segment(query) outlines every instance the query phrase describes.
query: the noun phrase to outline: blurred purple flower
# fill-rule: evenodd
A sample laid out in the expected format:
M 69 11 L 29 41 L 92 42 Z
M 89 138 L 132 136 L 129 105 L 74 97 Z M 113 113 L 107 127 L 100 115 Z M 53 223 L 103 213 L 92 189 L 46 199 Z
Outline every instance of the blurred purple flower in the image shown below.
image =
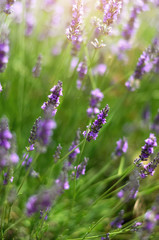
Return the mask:
M 100 89 L 97 88 L 97 89 L 91 91 L 90 107 L 87 109 L 87 113 L 89 117 L 94 117 L 100 112 L 99 109 L 100 102 L 101 102 L 104 96 L 102 92 L 101 93 Z

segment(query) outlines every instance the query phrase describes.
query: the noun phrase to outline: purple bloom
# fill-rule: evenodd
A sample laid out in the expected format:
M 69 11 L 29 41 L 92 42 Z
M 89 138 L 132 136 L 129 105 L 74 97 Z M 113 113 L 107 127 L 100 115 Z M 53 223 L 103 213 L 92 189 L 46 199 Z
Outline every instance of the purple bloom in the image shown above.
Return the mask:
M 109 2 L 107 2 L 107 3 L 104 7 L 104 12 L 103 23 L 104 23 L 108 26 L 112 24 L 115 20 L 116 21 L 120 13 L 122 6 L 122 1 L 117 0 L 113 1 L 115 0 L 109 0 Z
M 91 128 L 88 133 L 86 133 L 86 131 L 83 132 L 84 137 L 87 134 L 87 135 L 86 138 L 88 142 L 89 140 L 89 143 L 92 139 L 96 140 L 97 137 L 99 132 L 100 128 L 102 128 L 102 124 L 103 126 L 106 122 L 106 118 L 108 115 L 109 110 L 109 106 L 107 104 L 106 107 L 103 109 L 101 111 L 98 115 L 97 117 L 97 121 L 96 119 L 91 126 Z
M 5 41 L 0 41 L 0 72 L 3 72 L 5 69 L 8 62 L 9 47 L 9 43 L 8 39 L 3 40 Z
M 123 153 L 126 153 L 128 148 L 128 143 L 125 137 L 123 139 L 119 139 L 116 143 L 117 143 L 117 146 L 115 151 L 115 155 L 119 157 L 121 157 Z
M 114 220 L 110 223 L 111 227 L 116 228 L 121 228 L 124 221 L 123 219 L 124 211 L 125 210 L 121 210 L 119 213 L 119 215 L 114 219 L 116 220 Z
M 56 127 L 56 122 L 50 118 L 48 111 L 45 115 L 44 119 L 38 118 L 33 126 L 31 132 L 29 140 L 30 146 L 29 152 L 30 151 L 34 150 L 34 146 L 39 151 L 45 152 L 46 150 L 47 145 L 50 143 L 50 139 L 53 133 L 53 129 L 57 128 Z
M 4 11 L 6 14 L 11 14 L 12 10 L 12 6 L 15 2 L 17 0 L 6 0 Z
M 102 100 L 104 96 L 102 92 L 101 93 L 100 89 L 94 89 L 96 90 L 92 90 L 91 93 L 90 106 L 87 110 L 87 113 L 89 117 L 93 117 L 100 112 L 98 106 L 99 108 L 99 104 Z
M 26 24 L 25 35 L 29 37 L 32 33 L 34 29 L 36 21 L 34 16 L 31 12 L 27 12 L 26 17 Z
M 52 111 L 52 116 L 56 116 L 55 115 L 57 111 L 57 109 L 56 109 L 59 105 L 59 99 L 61 95 L 62 97 L 62 82 L 60 81 L 58 81 L 58 84 L 53 87 L 50 91 L 52 93 L 48 96 L 48 100 L 46 103 L 45 101 L 41 108 L 45 111 L 49 110 L 48 109 Z
M 157 146 L 157 143 L 156 138 L 154 134 L 150 133 L 150 134 L 149 138 L 145 140 L 145 144 L 142 148 L 141 155 L 139 156 L 141 161 L 147 161 L 147 159 L 153 152 L 153 148 Z
M 84 161 L 80 164 L 79 165 L 74 167 L 75 171 L 72 173 L 74 177 L 76 171 L 76 178 L 78 179 L 81 175 L 85 175 L 86 167 L 88 160 L 87 158 L 84 158 Z
M 106 65 L 101 63 L 102 64 L 99 64 L 95 67 L 92 69 L 92 71 L 94 75 L 98 75 L 103 76 L 106 71 L 107 67 Z
M 53 156 L 55 164 L 56 163 L 60 157 L 61 152 L 62 148 L 60 144 L 57 146 L 57 148 L 54 155 Z
M 139 187 L 139 172 L 136 170 L 130 175 L 129 180 L 127 184 L 123 189 L 118 192 L 117 196 L 125 202 L 129 202 L 130 199 L 135 199 L 137 195 Z
M 86 62 L 86 58 L 84 61 L 79 63 L 77 69 L 79 79 L 77 81 L 77 88 L 80 89 L 82 85 L 82 81 L 84 80 L 85 76 L 86 75 L 88 70 Z
M 73 54 L 80 50 L 81 44 L 83 40 L 82 36 L 82 32 L 83 14 L 83 0 L 77 0 L 77 3 L 73 4 L 72 13 L 72 20 L 70 26 L 66 29 L 66 33 L 67 37 L 71 42 L 72 40 L 73 50 Z
M 17 154 L 16 153 L 15 144 L 15 140 L 13 136 L 9 130 L 8 127 L 8 123 L 7 119 L 3 118 L 0 121 L 0 168 L 2 168 L 8 166 L 17 164 L 17 163 L 19 160 L 19 158 Z
M 69 154 L 68 161 L 69 166 L 74 162 L 75 162 L 77 155 L 78 154 L 80 153 L 80 150 L 78 146 L 73 152 Z M 72 144 L 69 149 L 69 153 L 71 151 L 79 144 L 81 131 L 78 129 L 77 131 L 75 140 L 72 142 Z
M 101 237 L 101 240 L 109 240 L 110 238 L 109 237 L 109 233 L 107 233 L 105 237 Z
M 3 89 L 1 83 L 0 84 L 0 91 L 1 93 Z
M 152 161 L 145 165 L 141 164 L 143 165 L 139 166 L 143 168 L 140 170 L 140 174 L 141 178 L 145 178 L 149 175 L 153 176 L 154 173 L 156 168 L 157 168 L 157 167 L 159 163 L 159 152 L 157 155 Z

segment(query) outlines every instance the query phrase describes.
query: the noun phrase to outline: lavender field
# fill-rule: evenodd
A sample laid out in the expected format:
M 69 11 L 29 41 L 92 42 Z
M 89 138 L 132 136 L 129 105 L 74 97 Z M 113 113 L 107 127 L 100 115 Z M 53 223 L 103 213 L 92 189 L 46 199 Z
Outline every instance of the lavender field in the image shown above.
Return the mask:
M 95 240 L 141 240 L 159 240 L 159 116 L 159 0 L 18 0 L 0 0 L 0 240 Z

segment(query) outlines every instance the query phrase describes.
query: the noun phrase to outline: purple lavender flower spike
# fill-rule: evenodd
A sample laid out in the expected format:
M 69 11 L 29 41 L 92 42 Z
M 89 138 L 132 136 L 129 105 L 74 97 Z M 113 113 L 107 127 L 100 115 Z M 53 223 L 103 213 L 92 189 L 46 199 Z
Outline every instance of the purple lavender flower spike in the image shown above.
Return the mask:
M 121 228 L 124 221 L 123 219 L 124 211 L 125 210 L 121 210 L 119 213 L 119 214 L 116 218 L 115 220 L 114 220 L 110 223 L 111 227 L 116 228 Z
M 117 0 L 113 1 L 115 0 L 111 0 L 105 5 L 104 9 L 104 13 L 103 22 L 104 23 L 108 26 L 109 26 L 115 21 L 116 21 L 120 13 L 122 6 L 122 1 Z
M 75 162 L 77 155 L 78 154 L 80 153 L 80 150 L 78 146 L 73 152 L 69 154 L 68 161 L 69 166 L 72 165 L 73 162 Z M 69 149 L 69 153 L 71 151 L 79 144 L 81 131 L 80 130 L 79 128 L 77 131 L 75 140 L 72 142 L 72 144 Z
M 9 42 L 7 38 L 3 41 L 0 40 L 0 72 L 4 72 L 5 69 L 8 62 L 8 60 L 9 56 L 8 58 L 9 50 Z
M 0 91 L 1 93 L 3 89 L 1 83 L 0 84 Z
M 80 89 L 81 89 L 82 83 L 82 82 L 84 79 L 86 75 L 88 70 L 86 62 L 86 59 L 84 59 L 84 61 L 79 63 L 78 68 L 77 66 L 78 77 L 79 77 L 77 81 L 77 88 Z
M 131 198 L 132 199 L 135 199 L 137 195 L 139 187 L 139 176 L 140 176 L 138 171 L 136 170 L 130 175 L 129 180 L 127 184 L 123 189 L 118 192 L 117 196 L 125 202 L 129 202 Z
M 79 51 L 81 46 L 82 40 L 83 42 L 82 34 L 83 30 L 82 32 L 83 15 L 83 0 L 77 0 L 77 3 L 73 4 L 72 13 L 72 20 L 70 26 L 66 29 L 66 33 L 68 40 L 70 40 L 72 43 L 73 47 L 72 54 L 75 55 L 77 51 Z
M 86 167 L 88 160 L 89 159 L 85 157 L 82 163 L 77 166 L 74 167 L 75 171 L 72 173 L 74 177 L 75 173 L 76 170 L 76 178 L 78 179 L 81 175 L 85 175 Z
M 123 139 L 119 139 L 116 143 L 117 143 L 117 146 L 115 151 L 115 155 L 119 157 L 121 157 L 123 153 L 126 153 L 128 148 L 128 143 L 125 137 Z
M 141 178 L 145 178 L 149 175 L 153 176 L 156 168 L 157 168 L 157 167 L 159 163 L 159 152 L 157 155 L 152 161 L 145 165 L 141 164 L 143 165 L 139 166 L 143 168 L 140 170 L 140 176 Z
M 53 87 L 50 91 L 51 91 L 51 93 L 48 97 L 48 101 L 46 103 L 45 101 L 41 108 L 45 111 L 49 109 L 50 110 L 52 110 L 52 116 L 56 116 L 55 115 L 57 111 L 57 107 L 59 106 L 59 99 L 61 95 L 62 97 L 62 82 L 60 81 L 58 81 L 58 84 Z
M 15 0 L 6 0 L 5 7 L 4 8 L 4 12 L 7 14 L 11 14 L 12 10 L 12 8 L 13 4 L 17 1 Z
M 18 155 L 16 154 L 15 143 L 15 139 L 14 137 L 9 130 L 8 126 L 8 122 L 7 119 L 3 118 L 0 121 L 0 170 L 2 167 L 2 169 L 7 166 L 12 166 L 18 163 L 19 159 Z
M 156 138 L 154 134 L 150 133 L 150 134 L 149 138 L 145 140 L 145 144 L 142 148 L 141 155 L 139 156 L 142 162 L 143 161 L 147 161 L 148 157 L 153 153 L 153 148 L 157 146 L 157 143 Z
M 57 146 L 57 148 L 54 155 L 53 156 L 55 164 L 56 163 L 60 157 L 61 152 L 62 148 L 60 144 Z
M 94 89 L 96 90 L 92 90 L 91 93 L 90 106 L 87 110 L 87 113 L 89 117 L 95 117 L 97 113 L 98 115 L 99 111 L 99 104 L 102 100 L 104 96 L 102 92 L 98 89 Z
M 98 120 L 95 120 L 91 126 L 91 128 L 88 133 L 86 133 L 86 131 L 83 132 L 84 137 L 87 134 L 87 136 L 86 137 L 87 141 L 89 141 L 90 142 L 93 138 L 93 140 L 97 140 L 96 139 L 98 135 L 99 131 L 106 122 L 106 118 L 108 115 L 109 110 L 109 106 L 107 104 L 106 107 L 102 109 L 100 113 L 98 114 L 97 119 Z
M 105 64 L 99 63 L 101 64 L 99 64 L 95 67 L 92 69 L 92 71 L 94 75 L 98 75 L 103 76 L 105 74 L 107 67 Z
M 101 240 L 110 240 L 109 235 L 109 233 L 107 233 L 105 237 L 101 237 Z

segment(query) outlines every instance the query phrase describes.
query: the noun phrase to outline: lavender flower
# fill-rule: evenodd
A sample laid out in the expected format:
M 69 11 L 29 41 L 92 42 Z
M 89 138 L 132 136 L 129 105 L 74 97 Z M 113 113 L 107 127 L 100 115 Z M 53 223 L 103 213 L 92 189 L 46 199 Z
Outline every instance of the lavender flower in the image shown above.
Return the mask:
M 105 237 L 101 237 L 101 240 L 110 240 L 109 235 L 109 233 L 107 233 Z
M 37 150 L 41 152 L 45 152 L 46 150 L 47 145 L 50 143 L 50 139 L 52 135 L 52 131 L 55 127 L 56 129 L 56 124 L 54 120 L 53 120 L 48 116 L 46 114 L 44 119 L 38 118 L 35 123 L 32 130 L 31 129 L 31 134 L 29 140 L 30 145 L 33 146 L 33 150 L 35 145 Z
M 57 148 L 55 154 L 53 156 L 55 164 L 56 163 L 60 157 L 61 152 L 62 148 L 60 144 L 57 146 Z
M 84 158 L 84 161 L 80 164 L 79 165 L 74 167 L 75 171 L 74 170 L 72 174 L 74 177 L 76 172 L 76 178 L 78 179 L 81 175 L 85 175 L 86 167 L 88 160 L 88 158 Z
M 158 196 L 155 203 L 152 207 L 150 211 L 149 209 L 145 214 L 144 219 L 144 221 L 141 228 L 140 227 L 140 231 L 138 231 L 138 235 L 141 240 L 146 240 L 150 239 L 152 234 L 154 233 L 154 229 L 159 223 L 159 201 Z
M 87 142 L 88 141 L 90 142 L 93 138 L 95 141 L 97 137 L 99 132 L 100 128 L 102 128 L 102 124 L 103 126 L 106 122 L 106 118 L 108 115 L 109 110 L 109 106 L 107 104 L 106 107 L 103 109 L 101 111 L 98 115 L 97 118 L 98 119 L 94 121 L 91 127 L 91 128 L 88 133 L 85 130 L 83 133 L 84 137 L 86 135 Z
M 99 112 L 99 104 L 102 100 L 104 96 L 102 92 L 101 93 L 100 89 L 97 88 L 97 89 L 91 91 L 90 107 L 87 109 L 87 113 L 89 117 L 95 117 L 97 113 L 98 114 Z
M 72 41 L 73 49 L 73 54 L 80 50 L 81 44 L 83 40 L 82 36 L 82 32 L 83 14 L 83 0 L 77 0 L 77 3 L 73 5 L 72 12 L 72 20 L 70 26 L 66 29 L 66 33 L 68 40 Z
M 127 184 L 123 189 L 118 192 L 117 196 L 125 202 L 127 202 L 131 199 L 135 199 L 137 195 L 139 187 L 139 172 L 136 170 L 130 175 L 129 180 Z
M 22 162 L 22 166 L 25 166 L 26 168 L 27 170 L 32 162 L 32 158 L 28 156 L 30 155 L 28 154 L 24 154 L 23 157 L 24 161 Z
M 120 139 L 116 142 L 117 146 L 115 151 L 115 155 L 119 157 L 121 157 L 123 153 L 126 153 L 128 148 L 128 143 L 125 137 L 122 138 L 124 139 Z
M 62 97 L 62 82 L 60 81 L 58 81 L 58 84 L 53 87 L 50 91 L 51 91 L 51 93 L 48 97 L 48 101 L 46 103 L 45 101 L 41 108 L 45 111 L 49 109 L 50 110 L 52 111 L 52 116 L 56 116 L 55 115 L 57 111 L 57 107 L 59 106 L 59 99 L 61 95 Z
M 119 213 L 119 215 L 114 219 L 116 220 L 114 220 L 110 223 L 111 227 L 116 228 L 121 228 L 124 221 L 123 219 L 124 211 L 125 210 L 121 210 Z
M 69 166 L 74 162 L 75 162 L 77 155 L 78 154 L 80 153 L 80 150 L 78 146 L 73 152 L 69 154 L 68 161 Z M 79 144 L 81 131 L 80 130 L 79 128 L 77 131 L 75 140 L 72 142 L 72 144 L 69 149 L 69 153 L 71 151 Z
M 157 143 L 156 138 L 154 134 L 150 133 L 150 134 L 149 138 L 145 140 L 145 144 L 142 148 L 141 155 L 139 156 L 142 162 L 143 161 L 147 161 L 147 159 L 153 152 L 153 148 L 157 146 Z
M 4 39 L 6 40 L 0 41 L 0 72 L 4 72 L 5 69 L 8 62 L 9 45 L 9 42 L 7 38 Z
M 157 60 L 156 62 L 156 57 L 159 56 L 159 50 L 157 46 L 155 41 L 154 40 L 150 47 L 147 48 L 142 54 L 139 59 L 134 73 L 130 77 L 128 81 L 125 84 L 129 91 L 135 91 L 138 87 L 139 89 L 139 80 L 141 80 L 143 78 L 144 74 L 149 73 L 155 66 L 156 68 Z
M 3 89 L 1 83 L 0 84 L 0 91 L 1 93 Z
M 103 22 L 104 23 L 108 26 L 109 26 L 115 21 L 116 21 L 120 13 L 122 5 L 122 1 L 116 0 L 111 0 L 105 5 L 104 9 L 104 13 Z
M 8 122 L 6 118 L 2 118 L 0 121 L 0 168 L 8 167 L 14 165 L 18 163 L 19 159 L 18 155 L 16 154 L 15 143 L 15 139 L 9 130 L 8 126 Z
M 141 163 L 140 167 L 142 167 L 141 171 L 140 169 L 140 174 L 141 178 L 145 178 L 149 175 L 153 176 L 154 173 L 156 168 L 157 168 L 157 167 L 159 163 L 159 152 L 157 155 L 152 161 L 145 165 Z
M 33 67 L 32 72 L 34 77 L 37 78 L 40 76 L 41 69 L 42 59 L 42 55 L 40 54 L 37 59 L 37 62 L 35 66 Z
M 16 0 L 6 0 L 5 7 L 4 8 L 4 12 L 7 14 L 11 14 L 12 10 L 12 7 Z
M 78 76 L 79 77 L 77 81 L 77 88 L 80 89 L 82 85 L 82 81 L 84 80 L 85 76 L 86 75 L 88 70 L 86 62 L 86 58 L 83 62 L 80 62 L 77 68 Z
M 92 69 L 92 71 L 94 75 L 98 75 L 103 76 L 105 73 L 107 69 L 107 66 L 104 64 L 101 63 L 99 64 Z

